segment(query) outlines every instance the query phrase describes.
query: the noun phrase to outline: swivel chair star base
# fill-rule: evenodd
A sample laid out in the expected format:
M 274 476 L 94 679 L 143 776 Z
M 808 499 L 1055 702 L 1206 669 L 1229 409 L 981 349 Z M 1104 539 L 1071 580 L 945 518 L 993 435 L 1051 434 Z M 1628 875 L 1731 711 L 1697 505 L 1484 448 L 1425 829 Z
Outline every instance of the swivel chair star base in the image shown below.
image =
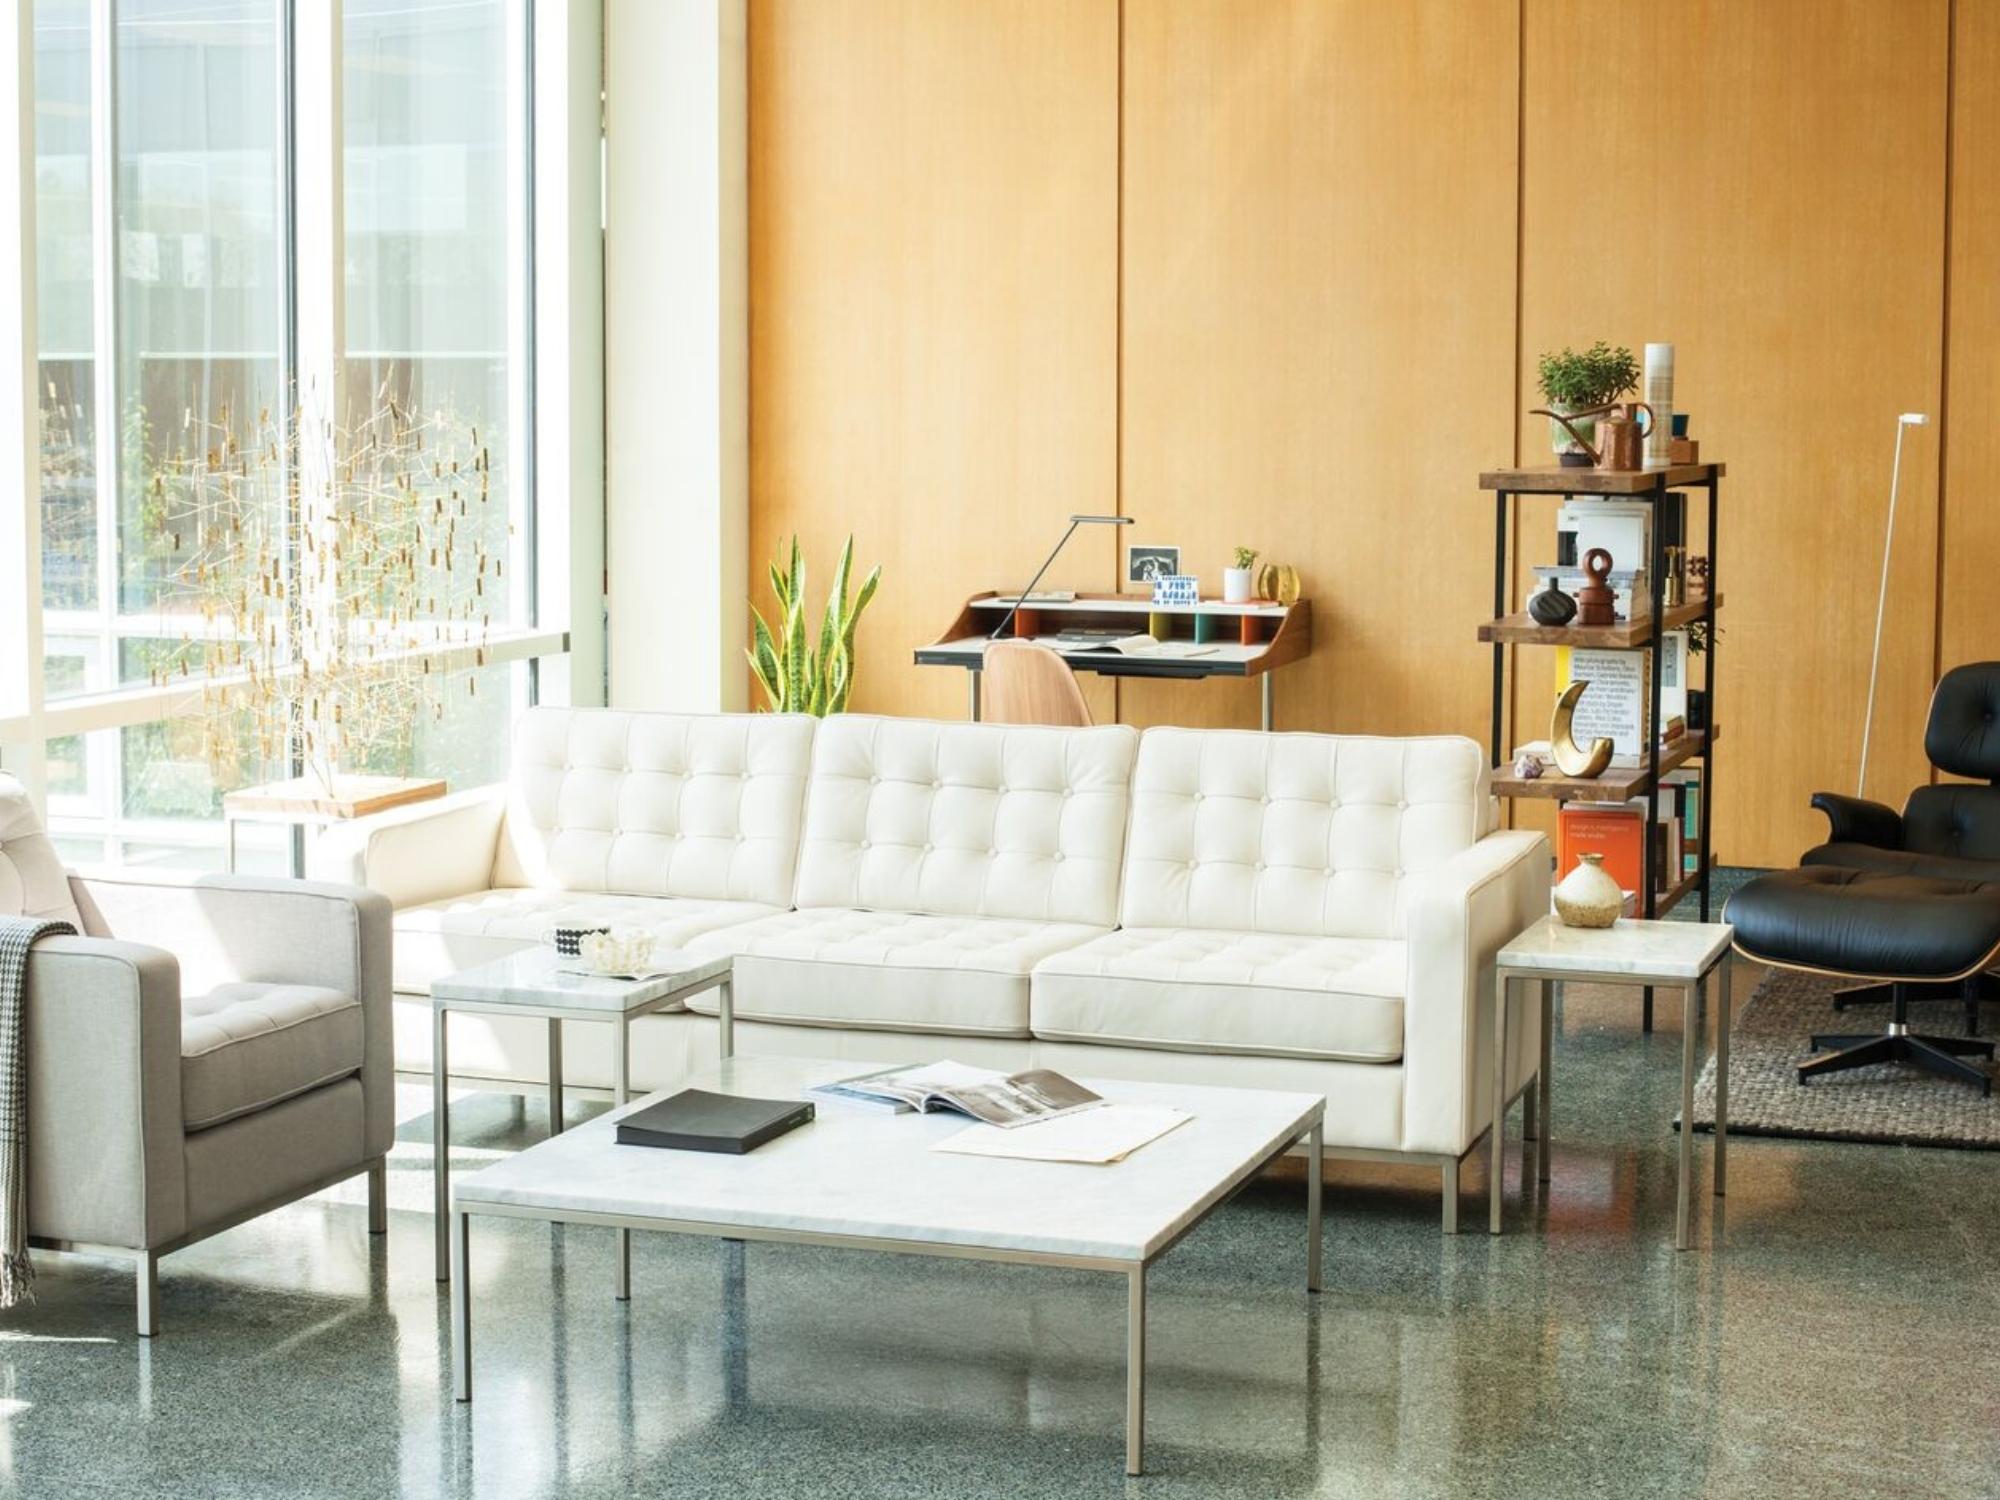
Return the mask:
M 1797 1065 L 1798 1082 L 1804 1086 L 1814 1077 L 1883 1063 L 1907 1062 L 1938 1076 L 1970 1084 L 1991 1095 L 1991 1075 L 1964 1060 L 1968 1057 L 1994 1058 L 1995 1044 L 1975 1038 L 1918 1034 L 1909 1030 L 1907 1011 L 1912 986 L 1905 982 L 1853 987 L 1859 990 L 1887 990 L 1895 1008 L 1886 1033 L 1865 1034 L 1814 1034 L 1810 1041 L 1817 1054 Z M 1966 982 L 1970 1024 L 1977 1025 L 1977 976 Z M 1852 989 L 1837 994 L 1853 994 Z

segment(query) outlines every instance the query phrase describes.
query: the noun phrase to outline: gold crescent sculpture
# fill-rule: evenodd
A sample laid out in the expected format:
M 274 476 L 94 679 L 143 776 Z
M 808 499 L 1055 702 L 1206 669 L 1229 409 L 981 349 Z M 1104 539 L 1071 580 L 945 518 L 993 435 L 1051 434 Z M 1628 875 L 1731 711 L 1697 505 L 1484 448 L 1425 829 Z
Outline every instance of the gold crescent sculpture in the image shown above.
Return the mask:
M 1575 706 L 1589 685 L 1588 680 L 1578 680 L 1571 683 L 1557 699 L 1551 723 L 1549 737 L 1552 761 L 1565 776 L 1581 779 L 1593 778 L 1601 774 L 1610 763 L 1614 743 L 1608 738 L 1596 737 L 1587 750 L 1577 745 L 1573 733 L 1573 717 Z

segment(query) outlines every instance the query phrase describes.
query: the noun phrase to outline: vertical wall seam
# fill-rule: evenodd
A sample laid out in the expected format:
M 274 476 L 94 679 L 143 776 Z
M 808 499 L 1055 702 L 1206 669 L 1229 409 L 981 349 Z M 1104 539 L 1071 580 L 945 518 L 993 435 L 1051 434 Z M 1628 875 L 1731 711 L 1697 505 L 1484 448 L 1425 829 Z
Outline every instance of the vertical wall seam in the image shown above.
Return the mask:
M 1524 461 L 1521 440 L 1521 420 L 1524 407 L 1523 370 L 1525 343 L 1525 243 L 1526 95 L 1526 0 L 1516 0 L 1516 122 L 1513 347 L 1512 367 L 1508 383 L 1510 402 L 1508 417 L 1511 462 L 1518 468 Z M 1501 756 L 1519 740 L 1519 648 L 1509 645 L 1505 649 L 1508 690 L 1503 706 Z M 1508 539 L 1512 559 L 1508 572 L 1510 595 L 1519 591 L 1523 527 L 1521 499 L 1512 500 Z M 1516 801 L 1505 801 L 1505 827 L 1518 827 Z
M 1124 245 L 1126 184 L 1125 157 L 1126 100 L 1125 95 L 1125 57 L 1126 45 L 1125 0 L 1117 0 L 1116 13 L 1115 102 L 1114 328 L 1114 478 L 1113 515 L 1126 515 L 1123 459 L 1126 434 L 1124 378 L 1125 360 L 1125 249 Z M 1124 584 L 1122 528 L 1112 527 L 1112 593 L 1123 593 Z M 1122 678 L 1111 676 L 1112 722 L 1123 723 Z
M 1946 65 L 1944 122 L 1944 152 L 1940 356 L 1937 439 L 1936 517 L 1934 532 L 1934 571 L 1932 677 L 1934 684 L 1944 669 L 1944 636 L 1946 625 L 1945 565 L 1949 511 L 1948 458 L 1950 401 L 1953 240 L 1953 194 L 1955 165 L 1956 91 L 1958 0 L 1947 0 Z M 1940 776 L 1932 766 L 1929 779 L 1935 784 Z

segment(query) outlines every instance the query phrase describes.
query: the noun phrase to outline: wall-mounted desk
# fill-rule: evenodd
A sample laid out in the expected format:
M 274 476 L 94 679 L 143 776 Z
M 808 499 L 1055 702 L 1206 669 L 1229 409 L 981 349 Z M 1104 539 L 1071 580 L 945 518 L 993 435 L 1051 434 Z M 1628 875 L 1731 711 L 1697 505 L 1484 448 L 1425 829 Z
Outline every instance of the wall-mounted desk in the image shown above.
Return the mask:
M 1074 670 L 1114 676 L 1191 680 L 1256 678 L 1259 682 L 1262 728 L 1274 728 L 1273 673 L 1281 666 L 1303 659 L 1311 649 L 1310 601 L 1302 600 L 1289 606 L 1266 601 L 1233 605 L 1210 600 L 1191 606 L 1156 607 L 1137 595 L 1078 595 L 1073 601 L 1041 601 L 1021 607 L 1006 638 L 1034 641 L 1060 653 Z M 967 672 L 969 717 L 979 718 L 980 678 L 988 636 L 1017 596 L 987 591 L 968 600 L 949 629 L 936 641 L 914 651 L 916 665 L 954 667 Z M 1194 640 L 1197 616 L 1210 617 L 1206 628 L 1216 632 L 1212 653 L 1196 656 L 1130 656 L 1107 648 L 1060 641 L 1059 632 L 1069 628 L 1118 629 L 1128 634 L 1144 634 L 1153 613 L 1168 616 L 1172 640 Z

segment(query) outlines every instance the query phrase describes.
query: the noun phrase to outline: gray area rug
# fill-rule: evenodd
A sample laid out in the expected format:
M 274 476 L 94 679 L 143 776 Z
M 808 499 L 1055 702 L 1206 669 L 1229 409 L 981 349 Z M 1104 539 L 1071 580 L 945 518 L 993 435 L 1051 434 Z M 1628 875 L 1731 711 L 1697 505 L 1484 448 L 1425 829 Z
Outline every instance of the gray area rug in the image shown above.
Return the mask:
M 1890 1013 L 1887 1004 L 1835 1010 L 1829 999 L 1839 980 L 1773 969 L 1738 1011 L 1732 1033 L 1729 1124 L 1732 1133 L 2000 1151 L 2000 1090 L 1990 1097 L 1967 1085 L 1940 1079 L 1904 1064 L 1885 1064 L 1819 1078 L 1806 1087 L 1797 1084 L 1795 1068 L 1811 1051 L 1810 1034 L 1841 1032 L 1861 1034 L 1885 1028 Z M 1965 1035 L 1962 1003 L 1949 1000 L 1911 1004 L 1912 1030 L 1942 1035 Z M 1714 1120 L 1714 1060 L 1712 1055 L 1698 1079 L 1694 1114 L 1697 1130 L 1712 1131 Z M 1987 1003 L 1981 1023 L 1989 1037 L 2000 1024 L 2000 1007 Z M 1980 1065 L 2000 1080 L 2000 1066 L 1988 1061 Z

